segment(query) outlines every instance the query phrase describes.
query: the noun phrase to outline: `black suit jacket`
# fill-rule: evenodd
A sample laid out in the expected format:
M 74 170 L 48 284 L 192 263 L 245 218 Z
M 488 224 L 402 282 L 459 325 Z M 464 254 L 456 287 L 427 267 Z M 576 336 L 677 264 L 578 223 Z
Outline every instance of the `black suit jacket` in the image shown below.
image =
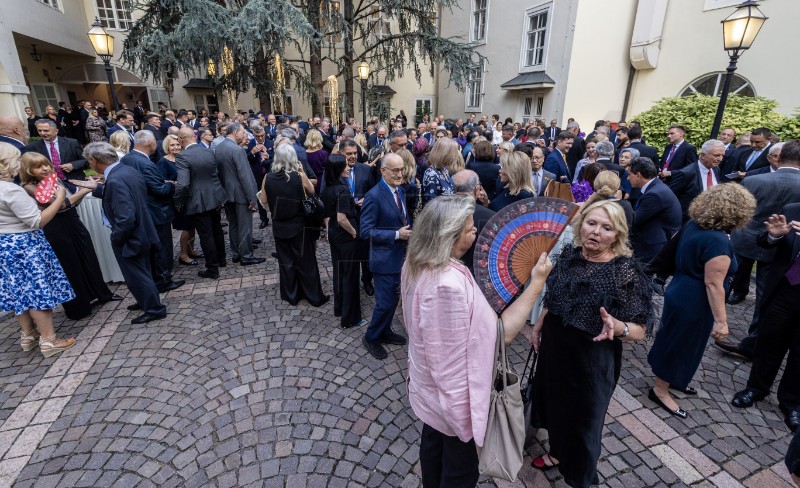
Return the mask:
M 772 144 L 765 147 L 748 169 L 746 164 L 754 149 L 750 148 L 747 150 L 740 153 L 737 163 L 736 169 L 739 171 L 750 171 L 761 168 L 765 166 L 770 166 L 767 157 L 772 146 Z
M 757 236 L 757 242 L 759 246 L 767 248 L 776 248 L 775 255 L 768 270 L 765 282 L 762 305 L 768 306 L 770 295 L 774 293 L 783 280 L 786 273 L 800 253 L 800 239 L 792 229 L 787 235 L 774 242 L 769 242 L 768 233 L 766 229 Z M 784 206 L 782 213 L 786 218 L 787 222 L 800 220 L 800 203 L 794 203 Z
M 686 167 L 698 160 L 697 152 L 695 147 L 684 140 L 677 148 L 673 157 L 669 164 L 668 171 L 673 172 Z M 659 169 L 663 169 L 673 145 L 671 144 L 667 144 L 664 149 L 659 165 Z
M 480 182 L 487 194 L 490 201 L 496 196 L 498 188 L 497 183 L 499 176 L 500 165 L 495 164 L 493 160 L 472 160 L 466 167 L 478 174 Z
M 738 162 L 744 152 L 750 153 L 751 149 L 749 146 L 736 147 L 732 143 L 726 151 L 725 156 L 720 166 L 720 172 L 724 181 L 732 181 L 724 176 L 738 170 Z
M 654 179 L 643 194 L 638 198 L 634 212 L 631 241 L 635 256 L 643 262 L 647 263 L 653 259 L 672 236 L 680 228 L 682 220 L 680 203 L 674 193 L 662 182 L 658 179 Z
M 161 139 L 165 138 L 168 133 L 169 128 L 174 125 L 169 119 L 165 118 L 164 118 L 161 124 L 160 129 L 161 135 Z
M 699 164 L 692 164 L 680 170 L 672 172 L 672 178 L 668 185 L 669 187 L 677 197 L 681 207 L 682 213 L 682 222 L 684 223 L 689 220 L 688 213 L 689 206 L 695 197 L 702 193 L 703 189 L 702 175 L 700 171 Z M 717 182 L 721 184 L 719 168 L 714 167 L 712 170 Z
M 83 158 L 81 147 L 77 140 L 63 137 L 57 137 L 57 144 L 61 165 L 69 163 L 73 164 L 73 170 L 65 173 L 67 179 L 85 180 L 86 176 L 83 170 L 88 166 L 88 162 Z M 50 154 L 48 148 L 44 140 L 38 140 L 29 145 L 29 150 L 39 153 L 45 156 L 50 160 Z
M 577 165 L 577 162 L 583 158 L 586 152 L 586 144 L 584 139 L 576 135 L 572 146 L 566 155 L 566 163 L 570 172 L 570 177 L 575 174 L 575 170 Z
M 175 191 L 175 187 L 172 183 L 167 183 L 155 164 L 144 154 L 134 150 L 127 155 L 121 158 L 120 162 L 135 169 L 141 174 L 144 179 L 147 191 L 147 206 L 152 218 L 154 225 L 162 225 L 172 222 L 174 215 L 172 200 Z
M 16 139 L 2 135 L 0 135 L 0 142 L 7 143 L 13 146 L 19 150 L 21 154 L 23 154 L 31 150 L 31 149 L 20 141 Z
M 144 179 L 137 170 L 124 164 L 120 163 L 112 169 L 104 185 L 102 207 L 111 225 L 111 242 L 123 257 L 131 257 L 150 252 L 151 248 L 159 245 L 159 240 L 147 206 L 147 190 Z
M 473 214 L 473 223 L 477 230 L 477 235 L 480 235 L 483 228 L 488 221 L 495 213 L 494 211 L 483 206 L 480 202 L 476 202 L 475 210 Z M 475 246 L 477 242 L 476 238 L 470 247 L 461 258 L 463 262 L 470 270 L 474 274 L 473 266 L 474 252 Z
M 542 136 L 545 141 L 545 143 L 548 147 L 550 145 L 551 141 L 555 140 L 555 136 L 557 136 L 562 130 L 559 126 L 555 128 L 554 136 L 553 136 L 551 127 L 547 127 L 546 129 L 545 127 L 544 133 Z
M 641 142 L 637 141 L 638 142 L 632 142 L 627 148 L 631 149 L 635 149 L 639 151 L 641 157 L 646 157 L 651 159 L 654 164 L 658 165 L 659 161 L 657 151 L 655 147 L 649 146 Z

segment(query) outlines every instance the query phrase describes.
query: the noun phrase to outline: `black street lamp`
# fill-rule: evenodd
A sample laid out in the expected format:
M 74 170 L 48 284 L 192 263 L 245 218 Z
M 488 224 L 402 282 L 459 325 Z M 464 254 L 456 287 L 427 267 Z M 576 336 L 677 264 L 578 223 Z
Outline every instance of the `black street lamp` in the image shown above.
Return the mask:
M 723 27 L 724 49 L 728 52 L 730 60 L 720 99 L 711 132 L 710 139 L 716 139 L 720 128 L 734 72 L 737 68 L 737 63 L 741 52 L 749 49 L 767 18 L 758 8 L 758 4 L 753 0 L 745 0 L 732 14 L 722 21 Z
M 113 73 L 110 61 L 113 56 L 114 44 L 114 37 L 105 30 L 97 17 L 92 25 L 90 30 L 87 34 L 97 55 L 103 60 L 108 79 L 112 102 L 115 111 L 119 109 L 119 106 L 114 85 Z
M 362 60 L 357 69 L 359 78 L 361 83 L 362 113 L 362 130 L 365 134 L 366 132 L 367 119 L 366 114 L 366 90 L 367 82 L 370 72 L 370 68 L 366 61 Z

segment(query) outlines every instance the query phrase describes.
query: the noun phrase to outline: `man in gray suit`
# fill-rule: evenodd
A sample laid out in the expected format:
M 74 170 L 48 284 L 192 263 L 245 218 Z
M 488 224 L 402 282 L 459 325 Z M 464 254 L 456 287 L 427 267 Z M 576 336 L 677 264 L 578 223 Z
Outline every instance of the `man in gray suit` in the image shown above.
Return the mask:
M 774 248 L 768 249 L 758 246 L 756 240 L 758 235 L 764 228 L 764 224 L 771 215 L 779 213 L 785 205 L 800 201 L 800 140 L 792 140 L 785 143 L 780 153 L 777 170 L 771 173 L 747 176 L 741 184 L 754 195 L 757 201 L 757 209 L 750 222 L 745 228 L 734 231 L 731 236 L 732 245 L 738 261 L 739 267 L 731 285 L 731 293 L 727 303 L 737 303 L 743 300 L 749 289 L 750 271 L 754 262 L 757 264 L 756 281 L 756 300 L 753 317 L 747 336 L 737 345 L 732 345 L 716 340 L 716 345 L 725 351 L 747 359 L 752 358 L 757 334 L 756 325 L 758 321 L 766 277 L 775 252 Z
M 184 150 L 176 156 L 177 180 L 174 197 L 175 206 L 185 212 L 192 220 L 199 235 L 200 243 L 205 259 L 206 269 L 198 272 L 199 277 L 214 279 L 219 278 L 219 267 L 225 267 L 225 249 L 224 236 L 220 220 L 220 208 L 226 204 L 227 196 L 220 181 L 214 153 L 197 142 L 192 129 L 188 127 L 180 128 L 178 136 Z
M 252 214 L 256 209 L 256 198 L 257 189 L 247 157 L 246 153 L 242 146 L 248 139 L 247 133 L 241 124 L 235 122 L 228 125 L 225 130 L 226 139 L 217 146 L 214 153 L 222 184 L 227 196 L 225 207 L 229 228 L 230 245 L 233 263 L 240 262 L 242 266 L 263 263 L 265 258 L 257 258 L 253 255 Z

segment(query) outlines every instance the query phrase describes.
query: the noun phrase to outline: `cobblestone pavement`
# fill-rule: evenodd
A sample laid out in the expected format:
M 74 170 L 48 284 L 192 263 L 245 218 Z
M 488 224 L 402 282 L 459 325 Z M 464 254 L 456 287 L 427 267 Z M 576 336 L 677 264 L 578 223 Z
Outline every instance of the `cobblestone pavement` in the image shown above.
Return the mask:
M 234 265 L 223 268 L 220 281 L 199 280 L 196 267 L 176 266 L 177 277 L 187 279 L 186 286 L 163 295 L 169 318 L 146 325 L 130 325 L 135 313 L 124 308 L 133 302 L 124 285 L 115 290 L 127 299 L 106 304 L 90 318 L 75 323 L 56 312 L 56 326 L 60 336 L 77 336 L 79 345 L 56 357 L 45 359 L 37 352 L 25 353 L 19 348 L 17 322 L 8 314 L 0 318 L 0 486 L 229 487 L 419 487 L 418 441 L 420 425 L 408 406 L 404 383 L 406 348 L 391 346 L 389 359 L 380 363 L 366 354 L 360 342 L 362 330 L 341 330 L 332 312 L 332 301 L 317 310 L 304 302 L 293 308 L 279 300 L 277 262 L 268 256 L 273 249 L 270 228 L 255 233 L 265 240 L 256 254 L 268 257 L 265 264 L 245 267 Z M 607 415 L 599 470 L 603 487 L 702 486 L 777 488 L 791 486 L 781 459 L 790 439 L 773 395 L 750 410 L 734 410 L 728 403 L 733 393 L 744 386 L 750 367 L 709 347 L 693 384 L 701 391 L 697 398 L 680 398 L 678 403 L 689 411 L 689 419 L 679 420 L 656 408 L 645 394 L 653 379 L 645 358 L 650 342 L 625 346 L 623 374 Z M 526 464 L 517 483 L 483 479 L 480 487 L 565 486 L 557 471 L 538 472 Z M 752 310 L 752 295 L 742 306 L 731 307 L 732 336 L 742 337 Z M 324 289 L 332 290 L 328 245 L 321 242 L 318 250 Z M 514 342 L 511 360 L 521 371 L 528 344 L 522 336 Z M 369 319 L 374 300 L 363 295 L 363 315 Z M 529 452 L 539 456 L 547 446 L 545 435 Z M 394 328 L 403 329 L 399 315 Z

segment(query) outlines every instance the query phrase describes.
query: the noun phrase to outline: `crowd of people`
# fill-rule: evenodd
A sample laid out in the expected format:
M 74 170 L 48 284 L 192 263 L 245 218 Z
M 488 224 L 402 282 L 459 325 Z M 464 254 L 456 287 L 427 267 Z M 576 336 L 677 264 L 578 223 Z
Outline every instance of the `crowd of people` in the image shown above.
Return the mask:
M 2 311 L 14 311 L 20 324 L 22 349 L 50 356 L 73 346 L 74 339 L 57 339 L 52 325 L 53 309 L 61 302 L 68 319 L 88 317 L 95 305 L 118 299 L 102 278 L 117 269 L 137 303 L 127 308 L 142 312 L 132 322 L 139 325 L 166 317 L 168 309 L 158 294 L 181 287 L 186 281 L 172 279 L 176 259 L 172 231 L 180 231 L 177 265 L 198 266 L 197 278 L 215 280 L 229 262 L 245 266 L 263 263 L 254 229 L 273 225 L 273 257 L 279 261 L 279 297 L 293 306 L 304 300 L 316 308 L 330 301 L 321 283 L 317 247 L 326 241 L 332 258 L 334 314 L 343 328 L 366 326 L 361 343 L 378 361 L 389 357 L 385 345 L 409 346 L 409 399 L 423 425 L 421 453 L 424 486 L 474 486 L 478 478 L 475 445 L 481 446 L 491 385 L 492 353 L 496 340 L 510 341 L 527 323 L 532 326 L 530 343 L 541 354 L 534 379 L 534 424 L 549 431 L 550 451 L 532 461 L 539 470 L 557 466 L 571 487 L 596 484 L 603 420 L 622 367 L 622 342 L 655 336 L 648 358 L 655 382 L 647 395 L 657 406 L 682 419 L 689 415 L 671 394 L 697 395 L 692 383 L 710 336 L 719 348 L 754 362 L 746 388 L 731 399 L 735 407 L 746 408 L 768 396 L 785 356 L 789 358 L 776 396 L 792 432 L 800 425 L 800 384 L 790 379 L 800 372 L 800 333 L 797 328 L 800 286 L 800 140 L 780 142 L 766 127 L 739 136 L 729 127 L 697 148 L 685 140 L 687 130 L 678 124 L 666 128 L 669 142 L 661 151 L 645 142 L 640 124 L 599 120 L 587 136 L 572 118 L 562 131 L 557 120 L 519 123 L 495 115 L 455 120 L 424 115 L 413 129 L 404 114 L 384 123 L 375 117 L 364 127 L 351 118 L 335 127 L 330 120 L 239 111 L 232 116 L 183 110 L 148 111 L 141 102 L 110 114 L 101 103 L 84 101 L 78 110 L 49 108 L 42 118 L 26 108 L 27 119 L 0 116 L 0 268 L 2 272 Z M 519 200 L 544 196 L 561 197 L 581 205 L 569 238 L 551 257 L 541 256 L 526 291 L 502 315 L 506 337 L 496 338 L 497 319 L 471 275 L 475 236 L 494 213 Z M 747 336 L 737 345 L 725 341 L 729 330 L 725 305 L 746 299 L 753 265 L 756 269 L 755 309 Z M 391 328 L 401 296 L 407 337 Z M 362 316 L 361 289 L 376 300 L 371 319 Z M 653 293 L 665 294 L 662 316 L 654 316 Z M 532 316 L 531 311 L 542 293 L 544 308 Z M 107 247 L 115 262 L 100 258 Z

